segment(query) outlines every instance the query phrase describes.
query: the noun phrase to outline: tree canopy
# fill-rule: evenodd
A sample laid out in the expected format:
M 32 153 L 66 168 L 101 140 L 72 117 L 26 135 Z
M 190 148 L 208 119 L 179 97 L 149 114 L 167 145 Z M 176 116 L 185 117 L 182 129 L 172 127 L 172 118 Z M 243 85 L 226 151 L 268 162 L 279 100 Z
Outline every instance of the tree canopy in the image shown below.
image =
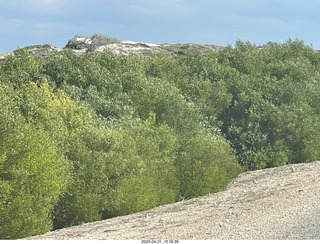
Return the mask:
M 184 55 L 120 56 L 107 51 L 85 55 L 78 55 L 69 50 L 55 53 L 46 59 L 40 59 L 30 56 L 25 48 L 17 50 L 15 55 L 0 59 L 0 239 L 12 239 L 44 233 L 50 230 L 137 212 L 158 206 L 223 190 L 231 180 L 244 170 L 254 170 L 294 163 L 316 160 L 320 158 L 320 105 L 320 54 L 299 40 L 289 40 L 285 43 L 260 46 L 238 40 L 234 48 L 228 47 L 218 52 L 203 53 L 191 51 Z

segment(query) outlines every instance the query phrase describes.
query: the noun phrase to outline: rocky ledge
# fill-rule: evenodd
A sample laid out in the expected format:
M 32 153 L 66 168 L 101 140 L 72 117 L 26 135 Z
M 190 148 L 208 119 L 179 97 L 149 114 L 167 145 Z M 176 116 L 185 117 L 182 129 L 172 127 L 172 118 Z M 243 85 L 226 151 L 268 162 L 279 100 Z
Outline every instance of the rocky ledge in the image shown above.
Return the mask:
M 50 44 L 36 45 L 25 47 L 32 56 L 39 58 L 46 58 L 54 52 L 59 52 L 65 49 L 70 49 L 78 54 L 88 54 L 96 52 L 101 52 L 105 50 L 109 50 L 115 54 L 124 55 L 137 55 L 150 56 L 163 53 L 169 55 L 182 55 L 189 51 L 198 51 L 202 53 L 213 51 L 219 51 L 225 48 L 222 46 L 211 44 L 197 44 L 193 43 L 177 44 L 168 44 L 170 43 L 156 44 L 143 42 L 125 41 L 121 41 L 117 39 L 99 34 L 95 34 L 95 35 L 88 37 L 77 35 L 70 40 L 68 42 L 64 48 L 60 49 L 55 47 Z M 0 54 L 0 60 L 8 56 L 14 55 L 14 51 L 9 53 Z
M 28 51 L 30 55 L 35 56 L 33 57 L 44 59 L 50 56 L 53 52 L 58 52 L 62 50 L 58 48 L 57 48 L 50 44 L 40 44 L 42 45 L 37 45 L 27 46 L 25 47 Z M 0 55 L 0 60 L 3 59 L 8 56 L 13 56 L 15 55 L 15 51 L 11 51 L 13 52 L 9 52 L 1 54 Z

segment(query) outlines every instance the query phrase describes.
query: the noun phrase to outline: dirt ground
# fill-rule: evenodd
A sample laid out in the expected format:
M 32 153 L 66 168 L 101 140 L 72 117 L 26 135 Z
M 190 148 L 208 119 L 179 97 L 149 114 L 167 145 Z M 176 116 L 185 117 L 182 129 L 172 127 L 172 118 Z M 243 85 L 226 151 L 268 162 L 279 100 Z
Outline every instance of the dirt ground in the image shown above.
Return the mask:
M 225 191 L 198 198 L 162 206 L 146 211 L 96 222 L 81 225 L 50 232 L 46 234 L 29 238 L 39 240 L 52 239 L 56 240 L 65 239 L 72 239 L 97 240 L 101 239 L 118 240 L 208 240 L 273 239 L 320 239 L 320 161 L 316 162 L 297 164 L 243 173 L 231 182 Z

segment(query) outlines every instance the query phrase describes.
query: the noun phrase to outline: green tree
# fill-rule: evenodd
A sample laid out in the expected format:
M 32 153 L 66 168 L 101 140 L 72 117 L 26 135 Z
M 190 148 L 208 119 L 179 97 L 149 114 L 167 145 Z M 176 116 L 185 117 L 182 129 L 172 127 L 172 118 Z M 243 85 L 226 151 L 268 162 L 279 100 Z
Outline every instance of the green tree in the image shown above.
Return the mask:
M 70 164 L 60 153 L 55 144 L 44 130 L 36 130 L 28 123 L 26 123 L 23 117 L 17 108 L 16 99 L 16 92 L 9 86 L 1 85 L 0 90 L 1 101 L 0 123 L 1 128 L 0 135 L 0 153 L 1 157 L 0 164 L 0 239 L 12 239 L 44 233 L 52 228 L 52 211 L 59 198 L 64 192 L 69 181 L 70 169 Z
M 19 49 L 14 52 L 14 56 L 9 56 L 4 59 L 0 61 L 0 83 L 9 83 L 17 87 L 30 81 L 38 80 L 40 76 L 40 61 L 34 58 L 29 54 L 27 48 L 23 49 Z
M 180 150 L 176 163 L 180 182 L 180 193 L 183 198 L 192 198 L 223 190 L 231 180 L 241 172 L 241 167 L 237 164 L 236 159 L 232 154 L 228 143 L 222 137 L 203 133 L 200 133 L 186 141 Z
M 176 137 L 172 129 L 165 125 L 155 125 L 155 114 L 151 114 L 145 122 L 135 121 L 129 123 L 125 123 L 123 139 L 118 150 L 114 152 L 115 158 L 109 158 L 109 170 L 114 169 L 109 173 L 110 185 L 111 189 L 110 194 L 111 200 L 108 201 L 106 215 L 111 216 L 122 214 L 127 214 L 151 208 L 159 205 L 171 203 L 178 200 L 179 190 L 179 184 L 174 163 L 178 146 Z

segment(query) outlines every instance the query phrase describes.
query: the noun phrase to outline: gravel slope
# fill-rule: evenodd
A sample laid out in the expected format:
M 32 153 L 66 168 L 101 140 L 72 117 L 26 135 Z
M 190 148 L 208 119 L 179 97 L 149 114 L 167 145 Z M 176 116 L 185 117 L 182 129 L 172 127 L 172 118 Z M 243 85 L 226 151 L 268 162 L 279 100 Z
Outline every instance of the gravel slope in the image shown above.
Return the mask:
M 291 165 L 274 168 L 242 173 L 230 184 L 225 191 L 198 198 L 158 207 L 150 210 L 134 214 L 62 229 L 26 239 L 104 239 L 123 240 L 127 239 L 142 240 L 148 239 L 157 240 L 175 240 L 238 239 L 320 239 L 320 161 L 315 162 Z

